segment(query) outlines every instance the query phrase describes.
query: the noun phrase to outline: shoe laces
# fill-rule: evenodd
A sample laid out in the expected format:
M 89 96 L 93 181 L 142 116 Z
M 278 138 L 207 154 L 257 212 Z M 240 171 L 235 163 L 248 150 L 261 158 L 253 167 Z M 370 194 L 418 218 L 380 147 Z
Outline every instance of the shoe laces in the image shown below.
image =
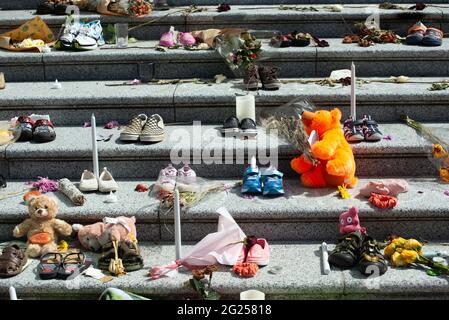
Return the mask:
M 279 68 L 275 67 L 267 67 L 262 70 L 262 74 L 263 73 L 265 79 L 270 81 L 271 80 L 277 80 L 277 73 L 279 70 Z

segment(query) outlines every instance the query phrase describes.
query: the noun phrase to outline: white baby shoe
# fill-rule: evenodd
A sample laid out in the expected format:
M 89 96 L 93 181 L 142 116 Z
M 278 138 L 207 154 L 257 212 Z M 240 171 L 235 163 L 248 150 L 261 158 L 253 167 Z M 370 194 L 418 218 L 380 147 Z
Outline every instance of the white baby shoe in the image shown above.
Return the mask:
M 99 178 L 98 185 L 99 183 L 99 191 L 103 193 L 109 193 L 112 191 L 117 191 L 118 189 L 118 185 L 114 179 L 111 174 L 107 169 L 105 166 Z
M 79 190 L 84 192 L 91 191 L 95 191 L 99 188 L 97 179 L 93 173 L 87 170 L 85 170 L 82 174 L 79 186 Z

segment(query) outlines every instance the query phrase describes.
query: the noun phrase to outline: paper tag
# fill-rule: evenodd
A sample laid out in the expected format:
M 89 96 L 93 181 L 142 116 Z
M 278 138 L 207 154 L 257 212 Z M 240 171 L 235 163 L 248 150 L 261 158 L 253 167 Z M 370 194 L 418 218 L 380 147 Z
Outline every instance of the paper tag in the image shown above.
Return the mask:
M 93 267 L 89 267 L 83 274 L 87 276 L 91 277 L 102 282 L 103 283 L 109 282 L 109 281 L 113 280 L 113 277 L 105 275 L 102 271 Z
M 308 141 L 309 145 L 312 146 L 317 142 L 319 141 L 319 138 L 317 133 L 314 129 L 309 136 Z

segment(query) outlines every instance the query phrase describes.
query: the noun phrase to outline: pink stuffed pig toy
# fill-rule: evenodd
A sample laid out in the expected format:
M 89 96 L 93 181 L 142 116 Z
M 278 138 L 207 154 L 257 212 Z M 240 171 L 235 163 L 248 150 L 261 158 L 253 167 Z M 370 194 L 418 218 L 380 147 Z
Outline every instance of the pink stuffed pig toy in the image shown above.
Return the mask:
M 360 231 L 362 234 L 366 235 L 366 228 L 362 227 L 361 227 L 358 214 L 359 210 L 357 207 L 353 206 L 347 212 L 343 212 L 340 216 L 340 220 L 339 229 L 340 233 L 344 235 L 345 234 L 351 233 L 356 231 Z
M 78 232 L 78 238 L 80 243 L 84 248 L 95 252 L 100 250 L 102 246 L 112 241 L 133 240 L 137 237 L 135 225 L 136 221 L 135 217 L 128 218 L 128 217 L 121 216 L 117 218 L 104 218 L 102 222 L 97 223 L 85 226 L 75 224 L 72 226 L 74 230 Z

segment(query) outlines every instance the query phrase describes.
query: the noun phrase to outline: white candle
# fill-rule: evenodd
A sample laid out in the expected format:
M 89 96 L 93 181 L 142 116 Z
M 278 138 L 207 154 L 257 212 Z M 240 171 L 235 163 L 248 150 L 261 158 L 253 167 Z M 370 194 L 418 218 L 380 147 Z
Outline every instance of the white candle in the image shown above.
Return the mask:
M 354 63 L 352 63 L 351 68 L 351 99 L 350 114 L 352 118 L 352 119 L 356 120 L 356 75 L 355 67 Z
M 327 276 L 330 272 L 330 266 L 328 260 L 328 254 L 327 245 L 324 241 L 321 245 L 321 253 L 323 269 L 323 273 Z
M 241 121 L 246 118 L 249 118 L 255 121 L 256 121 L 255 106 L 255 99 L 254 95 L 248 94 L 250 95 L 241 96 L 237 96 L 236 99 L 236 117 L 237 117 L 239 121 Z
M 265 293 L 262 292 L 257 290 L 246 290 L 248 291 L 241 292 L 240 295 L 240 300 L 265 300 Z
M 8 288 L 10 289 L 9 290 L 10 300 L 18 300 L 15 288 L 12 286 Z
M 181 212 L 180 205 L 180 199 L 179 190 L 176 188 L 174 192 L 174 213 L 175 235 L 175 242 L 176 256 L 176 260 L 181 259 L 182 254 L 181 247 L 181 223 L 180 210 Z
M 91 119 L 92 140 L 93 163 L 93 172 L 97 179 L 99 178 L 99 169 L 98 154 L 98 150 L 96 136 L 97 138 L 96 127 L 96 120 L 94 114 L 92 114 Z

